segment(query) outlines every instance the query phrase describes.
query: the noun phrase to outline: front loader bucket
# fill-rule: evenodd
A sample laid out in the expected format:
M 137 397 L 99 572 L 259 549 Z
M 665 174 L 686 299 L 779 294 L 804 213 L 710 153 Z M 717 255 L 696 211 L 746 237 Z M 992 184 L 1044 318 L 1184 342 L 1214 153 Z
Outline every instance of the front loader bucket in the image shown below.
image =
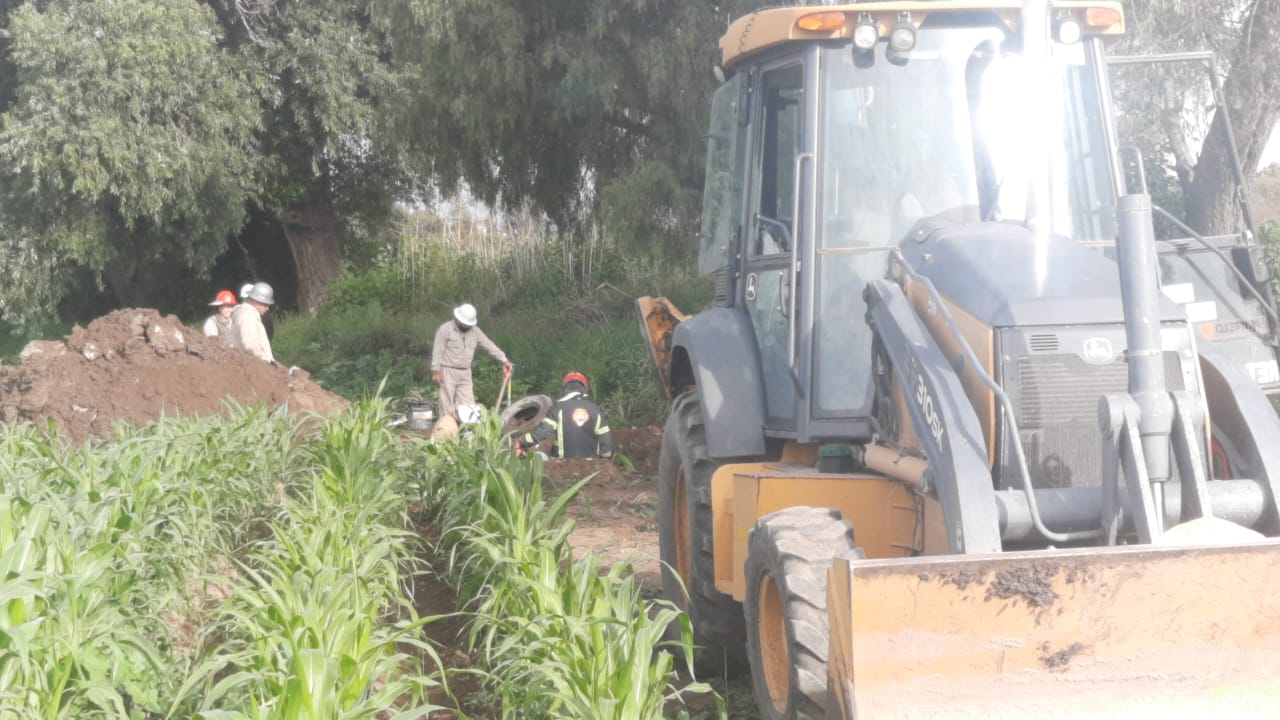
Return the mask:
M 835 560 L 830 572 L 828 594 L 830 619 L 829 718 L 1273 718 L 1280 717 L 1280 540 L 1214 547 L 1091 548 L 898 560 Z

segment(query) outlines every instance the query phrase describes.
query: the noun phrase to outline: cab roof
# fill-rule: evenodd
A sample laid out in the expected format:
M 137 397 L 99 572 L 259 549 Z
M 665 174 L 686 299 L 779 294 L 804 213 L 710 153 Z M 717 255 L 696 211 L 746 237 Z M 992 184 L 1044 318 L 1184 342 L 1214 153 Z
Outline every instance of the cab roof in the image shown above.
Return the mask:
M 865 2 L 849 4 L 786 7 L 761 10 L 739 18 L 731 24 L 720 40 L 723 66 L 730 67 L 759 52 L 790 42 L 822 40 L 842 40 L 851 38 L 856 24 L 865 16 L 873 18 L 878 24 L 881 37 L 886 36 L 901 13 L 909 13 L 911 22 L 918 26 L 928 15 L 939 12 L 993 11 L 1010 27 L 1017 27 L 1023 3 L 1019 0 L 910 0 L 894 2 Z M 1078 0 L 1061 0 L 1050 3 L 1055 16 L 1068 14 L 1082 21 L 1086 33 L 1094 35 L 1122 35 L 1125 30 L 1121 2 Z M 807 30 L 800 27 L 800 20 L 810 16 L 843 13 L 843 21 L 831 29 Z M 1098 24 L 1090 21 L 1102 18 L 1104 13 L 1108 20 Z

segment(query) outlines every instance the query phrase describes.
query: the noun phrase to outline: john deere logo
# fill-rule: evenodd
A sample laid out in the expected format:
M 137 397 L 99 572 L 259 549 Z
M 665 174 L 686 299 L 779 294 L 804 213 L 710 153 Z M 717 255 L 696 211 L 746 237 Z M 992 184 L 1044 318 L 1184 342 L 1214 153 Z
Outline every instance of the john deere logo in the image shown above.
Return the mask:
M 1112 362 L 1115 358 L 1115 352 L 1109 339 L 1101 337 L 1090 338 L 1085 341 L 1083 349 L 1083 357 L 1086 362 L 1093 364 L 1106 364 Z

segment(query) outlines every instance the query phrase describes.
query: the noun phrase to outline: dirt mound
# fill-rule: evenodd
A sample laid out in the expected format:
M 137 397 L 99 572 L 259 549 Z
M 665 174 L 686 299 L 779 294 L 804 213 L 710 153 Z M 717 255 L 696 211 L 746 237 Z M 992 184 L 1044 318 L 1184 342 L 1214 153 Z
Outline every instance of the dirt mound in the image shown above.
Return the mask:
M 166 416 L 197 416 L 226 413 L 225 399 L 233 398 L 243 404 L 287 405 L 290 411 L 329 413 L 347 406 L 345 400 L 317 386 L 301 369 L 291 376 L 285 367 L 271 365 L 182 324 L 174 315 L 163 316 L 153 309 L 122 309 L 94 320 L 87 328 L 76 326 L 64 341 L 33 341 L 20 353 L 20 365 L 0 368 L 0 421 L 8 423 L 23 420 L 41 422 L 50 417 L 61 433 L 77 442 L 90 436 L 109 437 L 113 420 L 141 424 Z

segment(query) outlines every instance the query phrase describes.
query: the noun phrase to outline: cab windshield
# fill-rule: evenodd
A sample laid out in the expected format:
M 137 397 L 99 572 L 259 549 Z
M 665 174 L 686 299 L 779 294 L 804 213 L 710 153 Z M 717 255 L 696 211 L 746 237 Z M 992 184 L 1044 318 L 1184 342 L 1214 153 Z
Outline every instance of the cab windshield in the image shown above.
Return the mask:
M 1084 44 L 1053 45 L 1047 74 L 1032 72 L 1006 30 L 1000 26 L 921 27 L 915 48 L 905 59 L 890 56 L 883 42 L 871 53 L 856 54 L 847 47 L 826 49 L 822 62 L 826 102 L 822 112 L 822 247 L 894 245 L 918 219 L 938 216 L 946 220 L 1024 222 L 1029 216 L 1031 179 L 1037 168 L 1048 165 L 1048 214 L 1053 232 L 1080 240 L 1111 240 L 1114 236 L 1112 183 L 1094 69 Z M 1046 81 L 1059 87 L 1042 91 Z M 1031 97 L 1043 99 L 1034 108 Z
M 858 287 L 884 274 L 886 255 L 920 220 L 1023 222 L 1029 217 L 1031 177 L 1041 167 L 1047 184 L 1047 210 L 1037 214 L 1053 232 L 1082 241 L 1114 241 L 1114 191 L 1092 56 L 1083 44 L 1053 46 L 1047 73 L 1031 73 L 1007 31 L 995 22 L 944 27 L 924 25 L 918 32 L 916 46 L 907 58 L 892 58 L 884 41 L 870 53 L 855 53 L 849 45 L 824 48 L 821 55 L 818 154 L 817 300 L 828 318 L 862 317 L 866 310 Z M 814 341 L 817 387 L 813 410 L 818 417 L 865 416 L 872 404 L 870 361 L 871 331 L 867 323 L 817 322 Z M 1045 103 L 1032 107 L 1030 90 L 1040 90 Z M 1042 161 L 1032 162 L 1039 147 Z

